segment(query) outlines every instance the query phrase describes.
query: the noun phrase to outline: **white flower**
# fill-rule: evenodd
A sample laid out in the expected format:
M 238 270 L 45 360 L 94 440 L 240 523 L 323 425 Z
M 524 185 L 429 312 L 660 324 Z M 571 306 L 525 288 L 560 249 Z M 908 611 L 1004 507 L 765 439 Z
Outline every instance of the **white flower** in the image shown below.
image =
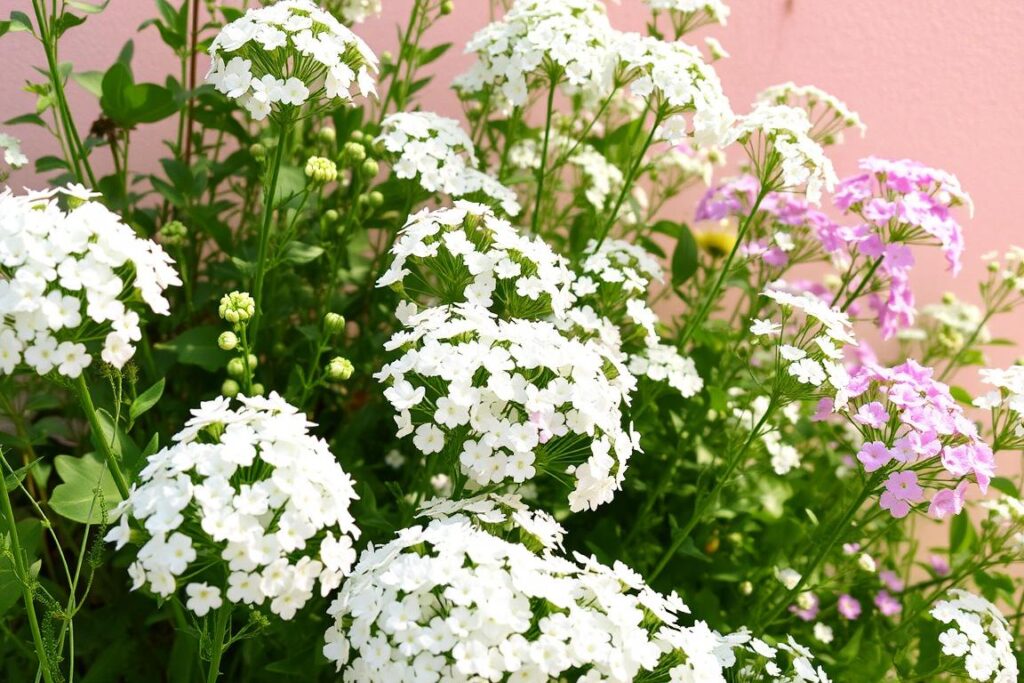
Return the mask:
M 971 679 L 979 681 L 1017 681 L 1019 677 L 1018 664 L 1013 650 L 1015 638 L 1006 619 L 995 605 L 980 596 L 958 589 L 950 589 L 948 600 L 941 600 L 935 603 L 930 612 L 931 616 L 943 624 L 956 624 L 939 635 L 943 653 L 953 657 L 964 657 L 964 670 Z
M 834 96 L 815 86 L 798 86 L 792 82 L 787 82 L 764 89 L 757 97 L 756 102 L 772 105 L 785 105 L 805 108 L 809 120 L 814 123 L 808 134 L 815 140 L 824 145 L 841 142 L 843 130 L 847 128 L 857 128 L 863 138 L 866 132 L 866 127 L 857 113 L 853 111 L 843 102 Z
M 361 23 L 369 17 L 379 15 L 382 10 L 381 0 L 341 0 L 338 9 L 344 21 L 350 24 L 355 23 Z
M 750 327 L 750 333 L 756 336 L 777 336 L 781 330 L 781 325 L 770 320 L 765 320 L 759 319 L 753 321 Z
M 776 569 L 776 578 L 789 590 L 793 590 L 799 583 L 802 577 L 798 572 L 791 568 L 785 568 L 783 569 Z
M 189 597 L 186 603 L 186 607 L 192 611 L 199 617 L 205 616 L 211 609 L 215 610 L 221 606 L 223 601 L 220 594 L 220 590 L 205 583 L 191 583 L 185 586 L 186 593 Z
M 28 163 L 29 159 L 22 151 L 21 147 L 21 143 L 19 139 L 8 134 L 0 132 L 0 147 L 4 152 L 4 160 L 6 164 L 15 169 L 20 168 Z
M 668 11 L 685 15 L 687 20 L 686 25 L 692 29 L 706 23 L 717 23 L 725 26 L 731 9 L 721 0 L 644 0 L 653 10 Z
M 825 644 L 831 643 L 834 637 L 832 628 L 826 624 L 820 622 L 816 622 L 813 628 L 814 637 L 821 642 Z

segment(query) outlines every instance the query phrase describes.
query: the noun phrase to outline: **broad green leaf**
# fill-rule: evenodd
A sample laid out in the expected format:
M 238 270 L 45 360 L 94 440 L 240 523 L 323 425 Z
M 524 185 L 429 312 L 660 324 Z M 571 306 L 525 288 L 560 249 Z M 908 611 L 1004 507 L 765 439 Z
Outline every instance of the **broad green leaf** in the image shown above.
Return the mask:
M 280 207 L 294 197 L 304 191 L 306 182 L 306 178 L 303 169 L 292 166 L 282 166 L 279 172 L 277 184 L 274 199 L 274 207 Z
M 33 32 L 33 26 L 30 18 L 24 12 L 18 11 L 12 11 L 10 16 L 9 29 L 12 32 Z
M 102 84 L 104 73 L 100 71 L 88 71 L 84 72 L 71 73 L 71 78 L 83 88 L 98 98 L 102 96 Z
M 697 245 L 689 228 L 684 224 L 680 224 L 676 246 L 673 252 L 671 267 L 672 286 L 678 287 L 695 274 L 698 266 Z
M 280 258 L 281 263 L 300 264 L 304 264 L 312 261 L 319 257 L 324 252 L 323 248 L 293 240 L 284 245 Z
M 165 381 L 162 377 L 161 379 L 137 396 L 130 406 L 129 413 L 130 419 L 134 421 L 154 406 L 159 400 L 162 397 L 165 385 Z
M 101 12 L 106 8 L 110 1 L 111 0 L 103 0 L 103 2 L 95 3 L 84 2 L 83 0 L 66 0 L 66 5 L 67 5 L 87 14 L 96 14 Z
M 177 105 L 169 90 L 155 84 L 135 84 L 130 68 L 124 62 L 116 62 L 104 75 L 101 84 L 101 95 L 100 102 L 104 113 L 120 125 L 129 128 L 141 123 L 150 123 L 164 119 L 177 111 Z
M 1016 498 L 1020 497 L 1020 493 L 1012 480 L 1006 477 L 999 476 L 992 479 L 989 486 L 1004 494 Z
M 45 121 L 37 114 L 26 114 L 3 121 L 5 125 L 30 124 L 45 127 Z
M 104 510 L 107 523 L 115 519 L 114 508 L 121 501 L 121 497 L 104 461 L 94 452 L 81 457 L 60 455 L 55 458 L 56 469 L 63 482 L 55 488 L 49 501 L 49 505 L 54 512 L 66 518 L 79 523 L 99 524 L 104 520 Z
M 217 338 L 221 332 L 222 328 L 212 325 L 205 325 L 188 330 L 169 342 L 155 344 L 156 349 L 171 351 L 176 355 L 179 362 L 199 366 L 211 372 L 221 369 L 225 366 L 230 357 L 228 353 L 220 349 L 217 345 Z
M 969 392 L 964 388 L 957 386 L 950 386 L 950 392 L 954 399 L 963 404 L 967 405 L 971 405 L 973 400 Z

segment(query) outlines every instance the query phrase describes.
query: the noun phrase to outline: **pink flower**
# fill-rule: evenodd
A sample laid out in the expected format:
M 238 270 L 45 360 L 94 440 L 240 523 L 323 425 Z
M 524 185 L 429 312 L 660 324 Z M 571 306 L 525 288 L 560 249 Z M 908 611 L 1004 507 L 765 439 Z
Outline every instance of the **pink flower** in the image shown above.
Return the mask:
M 893 616 L 901 612 L 902 608 L 901 603 L 887 592 L 882 589 L 875 597 L 874 602 L 881 613 L 885 616 Z
M 933 497 L 930 504 L 928 514 L 938 519 L 943 519 L 948 516 L 954 516 L 960 513 L 963 507 L 966 486 L 966 482 L 962 482 L 954 489 L 944 489 L 937 492 Z
M 911 507 L 909 502 L 899 498 L 890 491 L 884 491 L 881 495 L 879 500 L 881 508 L 889 511 L 893 518 L 901 519 L 905 517 L 909 514 Z
M 889 419 L 889 415 L 882 403 L 874 401 L 860 407 L 857 413 L 853 418 L 855 421 L 873 428 L 878 429 L 883 428 Z
M 819 611 L 819 601 L 816 595 L 811 595 L 811 604 L 805 609 L 800 608 L 798 605 L 791 605 L 788 610 L 800 619 L 806 622 L 814 621 Z
M 894 572 L 890 570 L 883 570 L 879 572 L 879 577 L 886 586 L 892 591 L 898 593 L 903 591 L 905 586 L 903 580 Z
M 893 458 L 892 454 L 883 442 L 879 441 L 865 443 L 857 454 L 857 458 L 864 466 L 865 471 L 869 472 L 873 472 L 887 465 Z
M 942 556 L 934 554 L 930 556 L 929 561 L 933 570 L 937 576 L 942 577 L 948 575 L 950 572 L 950 566 L 947 560 Z
M 855 554 L 859 551 L 861 547 L 859 543 L 847 543 L 843 544 L 843 552 L 847 555 L 851 555 Z
M 904 500 L 910 502 L 917 502 L 923 498 L 923 491 L 918 482 L 917 473 L 911 470 L 906 471 L 893 472 L 889 477 L 885 483 L 886 490 L 900 500 Z
M 821 399 L 818 403 L 814 414 L 812 415 L 811 420 L 815 422 L 824 421 L 830 417 L 834 411 L 834 402 L 832 398 L 825 397 Z
M 857 600 L 848 594 L 844 594 L 839 597 L 837 606 L 840 614 L 847 620 L 855 620 L 861 615 L 861 605 Z

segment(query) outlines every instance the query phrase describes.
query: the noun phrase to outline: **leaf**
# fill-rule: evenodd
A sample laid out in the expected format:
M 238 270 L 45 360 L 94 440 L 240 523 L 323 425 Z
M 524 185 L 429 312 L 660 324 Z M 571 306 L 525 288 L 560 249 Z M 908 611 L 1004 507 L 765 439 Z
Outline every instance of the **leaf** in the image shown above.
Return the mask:
M 30 462 L 29 463 L 5 476 L 4 481 L 5 488 L 9 492 L 14 491 L 32 468 L 36 466 L 40 461 L 38 459 Z
M 196 365 L 210 372 L 223 368 L 229 359 L 229 355 L 217 346 L 217 339 L 222 329 L 212 325 L 205 325 L 188 330 L 169 342 L 155 344 L 155 348 L 175 353 L 179 362 L 186 364 Z
M 87 14 L 96 14 L 101 12 L 106 8 L 110 1 L 111 0 L 105 0 L 99 3 L 90 3 L 79 0 L 65 0 L 65 4 Z
M 50 508 L 58 514 L 73 521 L 84 524 L 97 524 L 104 521 L 104 511 L 106 511 L 106 522 L 113 521 L 114 507 L 122 500 L 113 479 L 105 464 L 96 453 L 90 453 L 78 458 L 67 455 L 60 455 L 55 458 L 55 466 L 63 482 L 55 488 L 49 501 Z
M 676 246 L 673 252 L 671 264 L 671 275 L 673 287 L 678 287 L 695 274 L 698 267 L 697 245 L 689 228 L 684 224 L 680 224 Z
M 999 476 L 992 479 L 989 486 L 1004 494 L 1016 498 L 1020 498 L 1020 493 L 1012 480 L 1006 477 Z
M 9 30 L 13 32 L 33 32 L 33 28 L 31 20 L 24 12 L 18 11 L 12 11 L 10 17 L 9 26 Z
M 972 405 L 973 399 L 967 390 L 958 386 L 950 386 L 950 393 L 954 399 L 963 404 L 968 405 Z
M 977 536 L 969 517 L 966 513 L 961 513 L 953 517 L 950 529 L 950 539 L 949 544 L 950 552 L 954 554 L 958 554 L 966 552 L 973 548 L 977 543 Z
M 13 558 L 6 554 L 0 554 L 0 615 L 2 615 L 22 598 L 22 587 L 14 569 Z M 33 576 L 37 574 L 41 563 L 33 560 L 37 556 L 42 537 L 42 526 L 38 519 L 30 518 L 17 523 L 16 528 L 21 547 L 28 560 L 29 570 Z M 9 548 L 9 541 L 8 534 L 4 533 L 2 543 Z
M 110 67 L 104 75 L 101 84 L 101 94 L 100 103 L 104 113 L 121 126 L 129 128 L 141 123 L 151 123 L 164 119 L 177 111 L 177 105 L 169 90 L 155 84 L 135 84 L 131 71 L 127 64 L 119 61 Z
M 65 160 L 55 156 L 43 156 L 35 160 L 35 169 L 37 173 L 44 173 L 56 170 L 69 170 Z
M 305 188 L 306 180 L 303 169 L 293 166 L 282 166 L 280 169 L 273 203 L 275 208 L 279 207 L 295 196 L 302 192 Z
M 29 124 L 44 127 L 46 125 L 43 119 L 37 114 L 24 114 L 4 121 L 4 125 L 8 125 Z
M 292 240 L 284 245 L 280 258 L 281 263 L 302 264 L 308 263 L 314 260 L 324 253 L 324 249 L 318 246 Z
M 56 36 L 59 37 L 63 35 L 66 31 L 85 22 L 85 18 L 72 14 L 68 12 L 64 12 L 55 23 L 55 28 Z
M 137 396 L 130 406 L 129 413 L 130 419 L 134 421 L 154 406 L 159 400 L 163 394 L 165 383 L 165 379 L 161 379 Z
M 83 88 L 98 98 L 102 96 L 102 81 L 105 73 L 98 71 L 88 71 L 84 72 L 71 73 L 71 78 Z

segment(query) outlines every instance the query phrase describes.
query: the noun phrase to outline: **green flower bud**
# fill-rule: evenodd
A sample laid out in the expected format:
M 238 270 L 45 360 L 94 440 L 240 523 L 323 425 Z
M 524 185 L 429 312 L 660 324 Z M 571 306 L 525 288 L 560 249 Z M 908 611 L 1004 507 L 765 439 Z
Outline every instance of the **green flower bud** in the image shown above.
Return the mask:
M 236 378 L 240 378 L 245 376 L 245 367 L 244 360 L 238 356 L 234 358 L 230 359 L 227 365 L 227 371 L 230 376 Z
M 230 351 L 236 348 L 238 343 L 238 339 L 234 332 L 227 331 L 218 336 L 218 344 L 219 348 L 225 351 Z
M 220 301 L 219 310 L 220 317 L 233 325 L 243 325 L 249 321 L 255 313 L 255 300 L 246 292 L 233 291 L 231 293 L 224 295 Z
M 162 226 L 158 233 L 159 240 L 168 246 L 179 246 L 183 244 L 188 233 L 186 226 L 179 221 L 171 221 Z
M 379 171 L 379 165 L 377 161 L 371 158 L 367 158 L 362 164 L 361 169 L 362 174 L 369 178 L 375 177 Z
M 308 159 L 305 168 L 305 175 L 315 184 L 324 184 L 335 181 L 337 177 L 337 165 L 332 161 L 323 157 L 313 156 Z
M 256 396 L 262 396 L 265 392 L 265 388 L 263 384 L 259 383 L 254 383 L 251 387 L 251 395 Z
M 332 312 L 328 312 L 324 317 L 324 329 L 329 334 L 337 334 L 344 330 L 346 322 L 345 318 L 340 314 Z
M 266 150 L 265 146 L 260 143 L 255 143 L 250 146 L 249 151 L 250 153 L 256 160 L 261 161 L 265 160 L 266 156 Z
M 349 142 L 344 145 L 342 157 L 345 159 L 351 160 L 354 162 L 361 162 L 366 159 L 367 156 L 365 147 L 361 144 L 357 142 Z
M 444 0 L 440 6 L 440 13 L 442 16 L 449 15 L 454 12 L 454 2 L 451 0 Z
M 354 130 L 350 135 L 350 140 L 357 142 L 361 142 L 365 140 L 366 136 L 363 132 L 359 130 Z
M 369 198 L 368 194 L 360 194 L 356 200 L 357 205 L 361 208 L 366 208 L 369 204 Z
M 742 595 L 749 596 L 753 591 L 753 584 L 749 581 L 744 581 L 739 585 L 739 589 Z
M 232 398 L 238 395 L 241 389 L 239 383 L 233 379 L 228 378 L 222 383 L 221 394 L 226 397 Z
M 328 144 L 333 144 L 336 140 L 336 132 L 334 128 L 329 126 L 320 129 L 318 133 L 318 139 L 322 142 Z
M 324 214 L 324 219 L 329 223 L 336 223 L 340 217 L 337 211 L 333 209 L 328 209 Z
M 326 375 L 329 381 L 337 382 L 348 380 L 352 375 L 354 371 L 354 367 L 349 360 L 339 356 L 331 359 L 327 366 Z
M 369 201 L 371 206 L 378 208 L 383 205 L 384 201 L 384 195 L 380 192 L 375 190 L 369 193 Z

